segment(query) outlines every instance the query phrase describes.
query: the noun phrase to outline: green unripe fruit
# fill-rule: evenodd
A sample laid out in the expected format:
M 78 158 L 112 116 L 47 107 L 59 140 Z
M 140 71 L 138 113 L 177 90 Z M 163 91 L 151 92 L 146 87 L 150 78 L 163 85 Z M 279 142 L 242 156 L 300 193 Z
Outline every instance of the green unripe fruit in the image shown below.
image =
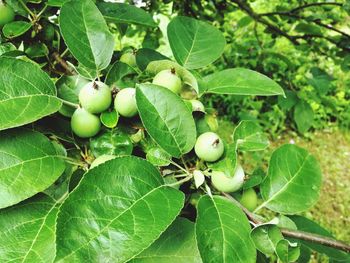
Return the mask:
M 124 88 L 118 92 L 115 98 L 114 103 L 115 110 L 122 116 L 127 117 L 132 117 L 136 115 L 137 114 L 136 97 L 135 99 L 136 90 L 133 88 Z
M 246 208 L 250 211 L 252 211 L 257 207 L 258 199 L 257 195 L 254 189 L 253 188 L 249 188 L 243 192 L 242 196 L 240 199 L 240 203 Z
M 43 29 L 42 36 L 44 40 L 48 42 L 53 40 L 55 33 L 55 29 L 53 25 L 49 23 L 47 24 L 45 24 Z
M 206 114 L 205 117 L 204 116 L 206 122 L 210 128 L 211 131 L 215 132 L 217 131 L 219 126 L 218 123 L 217 118 L 214 116 L 210 114 Z
M 243 169 L 240 165 L 237 165 L 234 175 L 231 177 L 227 176 L 224 172 L 218 171 L 213 171 L 211 175 L 211 178 L 213 186 L 219 191 L 224 192 L 234 192 L 238 190 L 243 186 L 244 180 L 245 175 Z
M 12 8 L 8 5 L 6 5 L 0 1 L 0 27 L 1 27 L 10 22 L 14 20 L 15 14 Z
M 79 95 L 79 100 L 82 107 L 91 113 L 100 113 L 106 110 L 110 107 L 112 100 L 112 96 L 111 92 L 109 88 L 106 84 L 103 83 L 98 81 L 93 81 L 95 82 L 90 82 L 87 84 L 80 90 Z
M 136 57 L 134 53 L 135 52 L 126 52 L 128 53 L 124 53 L 120 58 L 120 62 L 122 62 L 130 66 L 131 67 L 136 67 L 137 65 L 136 61 Z
M 205 112 L 205 108 L 202 102 L 198 100 L 190 100 L 190 102 L 192 106 L 192 111 L 194 111 Z
M 87 138 L 95 136 L 99 131 L 101 127 L 100 119 L 83 108 L 80 108 L 76 109 L 72 116 L 71 121 L 71 127 L 73 132 L 78 136 L 82 138 Z
M 105 154 L 107 155 L 102 155 L 96 158 L 91 164 L 90 169 L 91 169 L 105 162 L 113 159 L 117 157 L 113 155 L 109 155 Z
M 198 157 L 204 161 L 213 162 L 217 161 L 223 155 L 224 151 L 224 145 L 222 140 L 216 133 L 210 132 L 205 132 L 198 137 L 195 146 L 195 152 Z
M 163 70 L 158 73 L 154 78 L 152 82 L 154 84 L 168 88 L 168 89 L 177 94 L 181 92 L 182 87 L 182 83 L 181 79 L 177 76 L 174 69 L 169 69 L 171 70 Z

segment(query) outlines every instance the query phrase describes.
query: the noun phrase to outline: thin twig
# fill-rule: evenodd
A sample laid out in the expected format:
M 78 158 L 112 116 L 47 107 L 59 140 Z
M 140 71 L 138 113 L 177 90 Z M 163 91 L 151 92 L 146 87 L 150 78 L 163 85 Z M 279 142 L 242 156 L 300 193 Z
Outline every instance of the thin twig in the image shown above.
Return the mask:
M 332 238 L 319 235 L 312 233 L 302 231 L 298 230 L 294 230 L 285 228 L 281 228 L 281 231 L 284 236 L 297 239 L 306 241 L 323 245 L 341 250 L 350 253 L 350 246 L 347 244 L 341 241 L 336 240 Z M 229 199 L 230 201 L 242 209 L 243 211 L 247 216 L 250 221 L 257 225 L 263 224 L 264 223 L 258 216 L 251 212 L 242 205 L 235 199 L 230 195 L 226 193 L 222 193 L 222 195 Z
M 52 56 L 55 60 L 58 63 L 65 69 L 67 73 L 71 75 L 75 75 L 76 73 L 72 67 L 68 65 L 68 63 L 60 56 L 58 52 L 53 52 Z
M 303 9 L 315 6 L 330 5 L 343 6 L 343 4 L 342 3 L 334 2 L 319 2 L 317 3 L 311 3 L 300 6 L 295 8 L 290 11 L 292 12 L 296 12 L 302 9 Z

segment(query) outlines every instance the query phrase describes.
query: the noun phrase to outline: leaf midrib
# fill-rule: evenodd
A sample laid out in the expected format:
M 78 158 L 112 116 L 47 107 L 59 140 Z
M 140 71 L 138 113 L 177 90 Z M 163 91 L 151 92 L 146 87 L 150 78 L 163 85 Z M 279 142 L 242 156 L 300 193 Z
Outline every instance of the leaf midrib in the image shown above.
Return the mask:
M 69 257 L 74 254 L 78 251 L 83 248 L 87 245 L 92 241 L 94 240 L 99 236 L 107 229 L 108 229 L 111 224 L 112 224 L 123 215 L 127 212 L 129 211 L 137 204 L 142 200 L 146 198 L 149 195 L 159 189 L 167 187 L 164 184 L 153 189 L 147 193 L 137 200 L 129 207 L 119 214 L 113 219 L 95 235 L 82 245 L 75 250 L 74 250 L 69 254 L 58 260 L 60 261 L 57 262 L 63 262 L 61 261 L 68 257 Z

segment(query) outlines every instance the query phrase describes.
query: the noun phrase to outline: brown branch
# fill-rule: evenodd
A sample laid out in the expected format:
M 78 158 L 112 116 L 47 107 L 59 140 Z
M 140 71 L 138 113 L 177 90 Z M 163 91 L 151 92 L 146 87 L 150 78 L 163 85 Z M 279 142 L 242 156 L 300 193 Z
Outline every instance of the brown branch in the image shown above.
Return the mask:
M 245 12 L 257 22 L 258 22 L 264 25 L 270 30 L 286 38 L 294 44 L 299 46 L 299 42 L 292 36 L 282 30 L 278 27 L 273 24 L 272 24 L 267 20 L 255 12 L 246 1 L 242 0 L 232 0 L 230 1 L 238 5 L 240 9 L 241 9 Z
M 298 230 L 294 230 L 285 228 L 281 228 L 280 230 L 285 237 L 288 237 L 306 241 L 323 245 L 344 251 L 350 254 L 350 246 L 344 242 L 336 240 L 332 238 Z M 230 195 L 226 193 L 222 193 L 222 195 L 229 199 L 233 203 L 242 209 L 250 221 L 257 225 L 259 225 L 264 223 L 258 216 L 251 212 L 247 209 L 234 198 Z
M 59 54 L 58 52 L 53 52 L 52 56 L 56 62 L 62 66 L 69 75 L 75 75 L 76 73 L 74 69 L 70 66 L 68 64 Z
M 343 4 L 342 3 L 334 2 L 320 2 L 316 3 L 311 3 L 300 6 L 289 11 L 293 13 L 301 10 L 307 8 L 315 6 L 330 5 L 343 6 Z

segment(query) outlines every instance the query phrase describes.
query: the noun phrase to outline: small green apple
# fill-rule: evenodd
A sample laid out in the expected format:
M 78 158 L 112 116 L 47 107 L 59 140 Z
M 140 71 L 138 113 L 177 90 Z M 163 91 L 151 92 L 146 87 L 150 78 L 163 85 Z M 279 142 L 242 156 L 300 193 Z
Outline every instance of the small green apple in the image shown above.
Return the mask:
M 1 0 L 0 3 L 0 27 L 1 27 L 8 23 L 13 21 L 14 20 L 15 14 L 13 10 L 9 5 L 5 5 Z
M 240 199 L 240 203 L 250 211 L 252 211 L 257 207 L 258 199 L 257 195 L 254 189 L 252 188 L 248 188 L 250 189 L 244 190 L 244 191 L 241 198 Z
M 213 162 L 217 161 L 223 155 L 224 151 L 224 145 L 222 140 L 216 133 L 212 132 L 205 132 L 198 137 L 195 146 L 195 152 L 198 157 L 204 161 Z
M 99 131 L 101 127 L 100 119 L 83 108 L 80 108 L 76 109 L 72 116 L 71 121 L 71 127 L 73 132 L 78 136 L 82 138 L 87 138 L 95 136 Z
M 117 93 L 114 101 L 114 105 L 115 109 L 121 116 L 126 117 L 132 117 L 136 115 L 137 113 L 136 99 L 135 96 L 136 92 L 135 88 L 124 88 Z
M 152 82 L 154 84 L 168 88 L 168 89 L 177 94 L 181 92 L 182 86 L 182 82 L 180 78 L 176 75 L 175 69 L 167 69 L 159 72 L 154 78 Z
M 213 171 L 211 174 L 211 178 L 213 186 L 218 190 L 222 192 L 234 192 L 238 190 L 243 186 L 245 175 L 242 166 L 238 165 L 237 166 L 233 176 L 231 177 L 227 176 L 224 172 L 220 171 Z
M 122 62 L 128 65 L 133 68 L 137 66 L 136 59 L 136 57 L 133 51 L 129 51 L 125 53 L 120 57 L 120 62 Z
M 90 168 L 91 169 L 103 163 L 105 163 L 105 162 L 113 159 L 117 157 L 114 155 L 110 155 L 104 154 L 106 155 L 102 155 L 98 157 L 91 163 Z
M 190 102 L 192 106 L 192 111 L 194 111 L 205 112 L 205 108 L 202 102 L 198 100 L 190 100 Z
M 110 107 L 112 100 L 112 95 L 110 90 L 108 86 L 105 84 L 99 81 L 88 82 L 80 91 L 79 94 L 79 100 L 82 107 L 91 113 L 100 113 L 106 110 Z

